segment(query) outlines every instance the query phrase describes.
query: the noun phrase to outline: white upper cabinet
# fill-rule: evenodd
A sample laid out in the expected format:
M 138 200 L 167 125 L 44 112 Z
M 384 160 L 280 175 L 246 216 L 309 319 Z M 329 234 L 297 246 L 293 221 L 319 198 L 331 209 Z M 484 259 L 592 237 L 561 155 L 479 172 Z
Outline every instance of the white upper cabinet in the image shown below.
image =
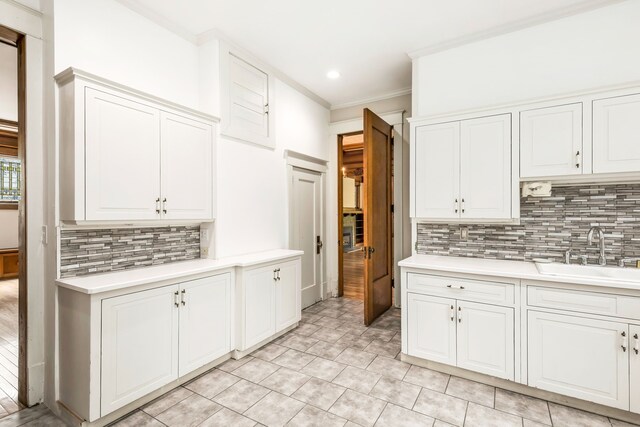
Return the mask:
M 156 201 L 160 194 L 160 154 L 158 143 L 160 134 L 158 109 L 121 97 L 87 87 L 85 95 L 86 108 L 85 121 L 85 166 L 86 220 L 145 220 L 157 218 Z
M 220 55 L 221 76 L 222 134 L 229 137 L 273 148 L 275 145 L 273 116 L 271 110 L 273 86 L 271 78 L 262 66 L 226 48 L 222 48 Z
M 593 173 L 632 172 L 640 172 L 640 94 L 629 95 L 595 100 L 593 104 Z
M 451 122 L 437 125 L 416 127 L 415 134 L 414 168 L 415 174 L 414 196 L 415 204 L 415 216 L 425 218 L 459 218 L 458 201 L 460 180 L 460 122 Z
M 74 222 L 91 221 L 105 221 L 194 220 L 206 221 L 214 219 L 214 126 L 217 119 L 199 112 L 142 93 L 74 69 L 68 69 L 56 77 L 60 88 L 60 162 L 61 166 L 60 189 L 61 220 Z
M 211 125 L 177 115 L 163 112 L 161 116 L 161 136 L 162 180 L 161 185 L 163 216 L 167 219 L 205 219 L 212 218 L 213 180 L 213 131 Z
M 583 166 L 582 103 L 571 104 L 528 110 L 520 112 L 520 177 L 525 178 L 578 175 L 583 173 Z
M 506 114 L 462 121 L 460 131 L 461 135 L 460 164 L 460 208 L 461 218 L 482 219 L 511 219 L 511 193 L 512 189 L 511 172 L 511 114 Z
M 459 220 L 466 221 L 507 221 L 513 219 L 512 206 L 512 196 L 514 185 L 512 173 L 511 126 L 511 114 L 499 115 L 444 123 L 424 125 L 416 124 L 413 136 L 412 182 L 413 210 L 415 218 L 443 221 Z

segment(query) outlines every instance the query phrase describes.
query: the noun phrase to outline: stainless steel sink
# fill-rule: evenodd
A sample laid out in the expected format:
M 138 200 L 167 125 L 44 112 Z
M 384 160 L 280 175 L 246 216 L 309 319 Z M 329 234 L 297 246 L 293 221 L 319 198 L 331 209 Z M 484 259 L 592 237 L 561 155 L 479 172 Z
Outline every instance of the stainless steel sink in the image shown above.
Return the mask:
M 640 269 L 624 268 L 609 266 L 595 266 L 571 265 L 556 263 L 535 263 L 540 274 L 549 275 L 582 278 L 587 279 L 616 281 L 635 282 L 640 282 Z

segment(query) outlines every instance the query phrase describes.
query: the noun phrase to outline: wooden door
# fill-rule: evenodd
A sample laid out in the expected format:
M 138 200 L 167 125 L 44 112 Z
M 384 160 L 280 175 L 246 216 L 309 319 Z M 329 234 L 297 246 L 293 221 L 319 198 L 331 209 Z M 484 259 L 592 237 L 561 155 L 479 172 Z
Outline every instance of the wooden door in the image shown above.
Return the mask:
M 640 379 L 640 354 L 640 325 L 630 325 L 630 349 L 629 353 L 630 361 L 630 379 L 634 379 L 630 381 L 630 411 L 636 413 L 640 413 Z
M 301 275 L 300 266 L 300 261 L 296 260 L 279 264 L 277 268 L 275 286 L 275 326 L 276 332 L 283 330 L 299 321 L 301 317 L 300 294 L 300 279 Z
M 511 193 L 512 189 L 511 162 L 511 114 L 500 115 L 460 121 L 460 205 L 461 219 L 506 219 L 511 218 Z
M 460 217 L 459 203 L 460 181 L 460 122 L 452 122 L 436 125 L 420 126 L 415 129 L 413 164 L 414 172 L 414 183 L 413 188 L 415 204 L 414 209 L 414 217 L 433 219 L 456 219 Z
M 545 390 L 629 411 L 629 360 L 628 341 L 629 328 L 627 324 L 571 316 L 529 311 L 528 316 L 528 385 Z
M 640 143 L 637 138 L 640 133 L 640 94 L 597 100 L 593 102 L 593 173 L 640 172 Z
M 291 243 L 290 248 L 305 251 L 302 256 L 301 277 L 301 292 L 302 308 L 305 308 L 321 300 L 321 270 L 323 250 L 322 221 L 322 203 L 321 174 L 312 171 L 295 168 L 293 170 L 291 197 Z
M 160 196 L 160 141 L 159 110 L 124 98 L 92 89 L 86 89 L 85 136 L 85 171 L 86 191 L 85 220 L 146 220 L 159 218 L 156 201 Z
M 213 129 L 211 125 L 170 113 L 161 112 L 161 198 L 162 218 L 167 219 L 196 220 L 207 220 L 213 218 Z
M 524 111 L 520 113 L 520 176 L 528 178 L 573 175 L 582 174 L 583 168 L 582 103 L 571 104 Z
M 408 355 L 456 366 L 456 327 L 455 300 L 410 293 L 407 293 L 407 317 Z
M 180 287 L 179 345 L 179 375 L 182 376 L 230 352 L 231 348 L 231 275 L 227 273 L 182 283 Z
M 277 266 L 273 265 L 257 268 L 244 272 L 244 299 L 245 303 L 244 310 L 244 344 L 241 350 L 245 350 L 269 337 L 275 333 L 275 315 L 274 310 L 275 282 L 277 279 Z
M 392 162 L 393 144 L 392 137 L 393 127 L 369 110 L 364 109 L 364 174 L 365 208 L 364 217 L 365 227 L 364 234 L 365 268 L 364 305 L 365 324 L 369 325 L 379 316 L 392 306 L 393 257 L 393 242 L 392 238 L 393 226 L 392 205 L 393 201 L 392 186 Z
M 505 379 L 514 380 L 515 372 L 515 346 L 514 323 L 514 312 L 513 308 L 461 301 L 457 301 L 457 366 L 466 369 Z
M 102 305 L 101 408 L 102 417 L 178 378 L 178 285 L 169 286 L 120 296 L 103 300 Z

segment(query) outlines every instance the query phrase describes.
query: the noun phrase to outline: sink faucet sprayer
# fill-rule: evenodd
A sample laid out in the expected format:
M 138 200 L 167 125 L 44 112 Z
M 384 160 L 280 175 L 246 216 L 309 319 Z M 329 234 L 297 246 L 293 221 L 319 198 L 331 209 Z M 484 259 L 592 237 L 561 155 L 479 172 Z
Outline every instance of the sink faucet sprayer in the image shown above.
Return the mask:
M 588 245 L 593 245 L 593 235 L 597 232 L 599 236 L 599 247 L 600 251 L 599 260 L 599 265 L 604 266 L 608 263 L 607 262 L 605 256 L 605 243 L 604 232 L 601 228 L 596 226 L 591 228 L 588 233 L 587 237 L 587 241 Z

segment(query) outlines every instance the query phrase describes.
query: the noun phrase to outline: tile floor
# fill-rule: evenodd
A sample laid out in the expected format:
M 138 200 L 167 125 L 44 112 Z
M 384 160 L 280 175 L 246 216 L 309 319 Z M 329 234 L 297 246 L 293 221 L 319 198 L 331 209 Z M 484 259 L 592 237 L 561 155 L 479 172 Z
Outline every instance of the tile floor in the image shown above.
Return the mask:
M 138 426 L 305 426 L 332 427 L 377 426 L 506 426 L 535 427 L 539 426 L 630 427 L 629 424 L 444 374 L 399 361 L 400 345 L 400 311 L 392 308 L 368 328 L 362 325 L 362 301 L 341 298 L 327 300 L 304 310 L 299 327 L 241 360 L 230 360 L 189 383 L 170 392 L 116 423 L 117 427 Z

